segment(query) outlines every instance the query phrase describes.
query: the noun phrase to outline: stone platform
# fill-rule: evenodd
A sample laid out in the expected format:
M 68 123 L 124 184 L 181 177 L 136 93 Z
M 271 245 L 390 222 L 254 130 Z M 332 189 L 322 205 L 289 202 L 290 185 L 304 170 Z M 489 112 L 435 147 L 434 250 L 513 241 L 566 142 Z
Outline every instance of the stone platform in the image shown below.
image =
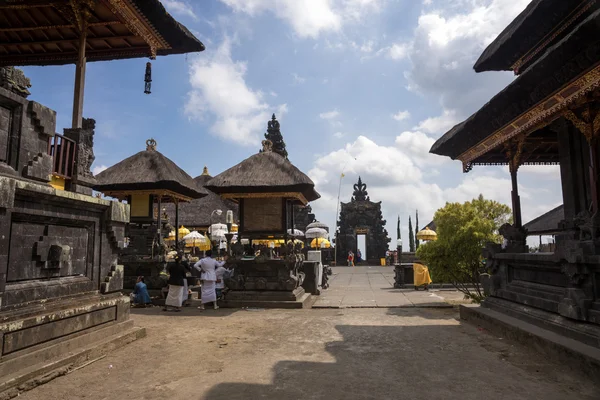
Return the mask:
M 585 373 L 596 381 L 600 381 L 600 331 L 597 327 L 572 321 L 545 311 L 500 300 L 490 308 L 489 304 L 485 307 L 474 305 L 460 305 L 460 318 L 488 330 L 493 334 L 521 342 L 528 347 L 534 349 L 543 354 L 544 358 L 570 367 L 575 370 Z M 523 307 L 519 311 L 516 306 Z
M 290 309 L 306 308 L 310 306 L 312 302 L 312 298 L 311 294 L 305 292 L 304 288 L 300 287 L 292 291 L 241 291 L 237 290 L 228 292 L 225 297 L 225 300 L 219 301 L 219 306 L 227 308 L 242 308 L 246 307 Z
M 129 319 L 130 305 L 129 298 L 120 294 L 102 295 L 93 293 L 69 297 L 28 306 L 24 308 L 0 312 L 0 399 L 13 397 L 26 390 L 65 374 L 78 367 L 101 357 L 111 350 L 145 336 L 145 329 L 133 327 L 133 321 Z

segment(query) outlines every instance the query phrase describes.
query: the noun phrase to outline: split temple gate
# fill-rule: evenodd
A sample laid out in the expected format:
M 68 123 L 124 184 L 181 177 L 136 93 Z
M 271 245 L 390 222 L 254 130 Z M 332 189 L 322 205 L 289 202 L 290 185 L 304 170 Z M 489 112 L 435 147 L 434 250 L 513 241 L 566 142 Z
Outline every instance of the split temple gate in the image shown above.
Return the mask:
M 350 203 L 341 203 L 340 217 L 336 242 L 337 259 L 340 265 L 344 265 L 346 259 L 349 251 L 352 251 L 356 256 L 358 248 L 357 235 L 365 235 L 365 239 L 367 262 L 371 265 L 380 265 L 380 258 L 385 258 L 388 247 L 391 240 L 388 236 L 381 209 L 381 202 L 372 202 L 366 189 L 367 185 L 363 183 L 359 176 L 358 183 L 354 185 L 354 191 Z
M 94 120 L 82 118 L 86 62 L 185 53 L 205 50 L 203 44 L 168 14 L 158 0 L 0 0 L 0 166 L 0 397 L 13 398 L 23 389 L 39 385 L 38 376 L 44 375 L 49 379 L 77 366 L 144 335 L 144 330 L 135 327 L 129 317 L 129 298 L 117 293 L 122 289 L 123 267 L 118 262 L 118 253 L 123 248 L 125 227 L 130 217 L 130 206 L 92 196 L 92 188 L 96 181 L 90 169 L 93 161 Z M 76 64 L 72 126 L 61 135 L 56 132 L 56 112 L 28 98 L 31 82 L 15 65 L 58 65 Z M 140 84 L 146 76 L 145 92 L 150 92 L 150 66 L 142 62 Z
M 537 324 L 595 347 L 600 347 L 600 195 L 599 177 L 600 167 L 600 4 L 595 1 L 546 1 L 534 0 L 487 48 L 474 66 L 477 72 L 496 70 L 512 70 L 518 77 L 472 116 L 449 131 L 433 145 L 430 152 L 460 160 L 466 173 L 478 165 L 508 165 L 512 181 L 512 204 L 514 225 L 504 225 L 499 232 L 509 241 L 506 247 L 490 244 L 486 249 L 487 265 L 491 273 L 490 296 L 483 302 L 483 306 Z M 560 164 L 564 216 L 555 228 L 556 248 L 553 253 L 528 253 L 525 239 L 527 233 L 522 224 L 517 175 L 520 165 Z

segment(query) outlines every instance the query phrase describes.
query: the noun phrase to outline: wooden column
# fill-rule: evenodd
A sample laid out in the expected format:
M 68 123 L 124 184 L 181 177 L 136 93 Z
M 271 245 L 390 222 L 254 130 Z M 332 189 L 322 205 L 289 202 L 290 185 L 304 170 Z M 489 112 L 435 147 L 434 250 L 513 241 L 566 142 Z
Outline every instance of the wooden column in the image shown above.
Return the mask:
M 518 168 L 510 168 L 511 181 L 512 185 L 511 197 L 512 201 L 513 221 L 515 227 L 521 227 L 522 225 L 521 209 L 520 198 L 518 191 L 517 172 Z
M 175 238 L 176 250 L 179 250 L 179 203 L 178 199 L 174 198 L 175 206 Z
M 521 158 L 526 137 L 522 136 L 510 141 L 510 142 L 505 145 L 506 155 L 509 162 L 509 170 L 511 178 L 512 188 L 511 194 L 513 217 L 513 226 L 518 228 L 522 227 L 522 219 L 520 197 L 518 191 L 517 171 L 522 162 Z
M 85 82 L 86 60 L 87 23 L 84 20 L 80 35 L 78 53 L 78 57 L 76 65 L 73 106 L 72 128 L 82 128 L 83 106 Z
M 600 93 L 596 92 L 592 92 L 587 95 L 587 97 L 583 98 L 569 110 L 565 112 L 564 117 L 572 123 L 585 137 L 589 145 L 589 176 L 591 204 L 591 211 L 592 215 L 600 216 L 598 212 L 600 209 L 600 188 L 598 176 L 600 169 L 600 162 L 598 149 L 599 143 L 598 137 L 600 132 L 600 101 L 597 100 L 600 98 Z
M 159 244 L 163 243 L 162 242 L 162 234 L 161 230 L 162 224 L 161 208 L 161 204 L 162 194 L 158 194 L 158 200 L 157 204 L 158 208 L 157 225 L 157 231 L 159 239 Z

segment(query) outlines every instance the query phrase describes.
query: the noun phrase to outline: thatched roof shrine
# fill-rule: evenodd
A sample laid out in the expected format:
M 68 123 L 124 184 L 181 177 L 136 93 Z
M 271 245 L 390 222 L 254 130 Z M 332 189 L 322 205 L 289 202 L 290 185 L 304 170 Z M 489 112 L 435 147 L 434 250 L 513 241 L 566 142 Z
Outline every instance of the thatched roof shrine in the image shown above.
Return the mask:
M 85 26 L 87 48 L 85 54 L 87 61 L 93 61 L 145 57 L 203 51 L 205 47 L 187 28 L 175 20 L 158 0 L 22 0 L 0 1 L 0 13 L 3 17 L 0 21 L 0 66 L 25 65 L 56 65 L 77 63 L 81 32 L 81 15 L 88 17 Z
M 528 235 L 552 235 L 560 232 L 559 223 L 565 219 L 564 204 L 557 207 L 523 225 L 526 230 Z
M 238 221 L 238 204 L 230 200 L 223 199 L 217 194 L 206 190 L 207 196 L 186 203 L 179 204 L 179 223 L 191 229 L 207 229 L 213 223 L 226 223 L 226 210 L 232 210 L 234 214 L 234 221 Z M 207 168 L 204 166 L 204 173 L 193 179 L 198 187 L 204 190 L 204 186 L 212 177 L 208 172 Z M 171 204 L 164 207 L 169 215 L 174 216 L 175 210 Z M 222 215 L 211 215 L 213 211 L 219 209 L 223 211 Z
M 550 46 L 555 42 L 563 38 L 568 32 L 566 27 L 579 23 L 587 16 L 585 12 L 591 9 L 598 8 L 597 2 L 584 0 L 532 0 L 524 11 L 515 18 L 486 49 L 475 63 L 474 68 L 476 72 L 491 71 L 512 70 L 517 74 L 529 66 Z
M 163 195 L 184 200 L 196 199 L 208 195 L 207 191 L 197 185 L 195 181 L 172 161 L 156 150 L 156 142 L 148 139 L 146 149 L 110 167 L 96 176 L 98 183 L 94 189 L 112 197 L 122 198 L 133 192 L 144 192 Z
M 504 145 L 510 140 L 520 135 L 526 137 L 522 150 L 523 158 L 521 164 L 558 164 L 558 145 L 555 132 L 552 128 L 551 122 L 561 117 L 574 102 L 596 89 L 600 68 L 597 64 L 600 57 L 600 43 L 597 39 L 597 34 L 600 29 L 600 10 L 594 10 L 578 25 L 574 27 L 557 43 L 552 46 L 516 79 L 468 119 L 457 125 L 435 142 L 430 151 L 436 154 L 448 156 L 462 161 L 465 172 L 471 169 L 473 165 L 488 165 L 507 164 Z
M 315 191 L 313 181 L 296 167 L 289 160 L 268 149 L 250 157 L 213 178 L 204 187 L 227 198 L 236 198 L 245 197 L 253 193 L 278 193 L 285 197 L 289 195 L 304 203 L 318 199 L 320 195 Z M 298 198 L 295 193 L 302 194 Z

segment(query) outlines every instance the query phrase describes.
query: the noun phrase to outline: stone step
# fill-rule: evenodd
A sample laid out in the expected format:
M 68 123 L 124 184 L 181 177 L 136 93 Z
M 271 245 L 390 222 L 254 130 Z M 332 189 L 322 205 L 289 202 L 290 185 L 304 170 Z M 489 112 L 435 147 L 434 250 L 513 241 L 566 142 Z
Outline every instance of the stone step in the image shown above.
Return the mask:
M 2 360 L 0 376 L 0 399 L 7 399 L 17 396 L 22 392 L 32 389 L 55 378 L 66 374 L 77 368 L 104 357 L 109 352 L 136 340 L 145 337 L 146 333 L 145 328 L 133 327 L 133 321 L 129 320 L 124 322 L 118 323 L 72 338 L 42 348 L 37 351 L 8 361 Z M 12 365 L 14 371 L 19 364 L 18 372 L 9 373 L 10 369 L 5 367 Z M 26 368 L 22 366 L 29 364 Z

